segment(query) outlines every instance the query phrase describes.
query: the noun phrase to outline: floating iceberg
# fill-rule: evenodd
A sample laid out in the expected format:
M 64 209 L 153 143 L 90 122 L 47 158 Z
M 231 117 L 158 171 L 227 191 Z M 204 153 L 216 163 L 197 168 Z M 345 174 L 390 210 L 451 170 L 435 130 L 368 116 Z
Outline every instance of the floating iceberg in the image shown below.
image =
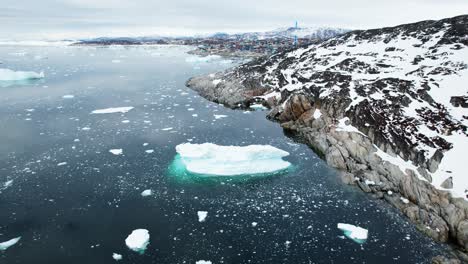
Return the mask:
M 232 146 L 221 146 L 211 143 L 197 144 L 185 143 L 176 146 L 176 150 L 179 155 L 175 158 L 180 158 L 180 160 L 187 171 L 194 174 L 205 175 L 228 176 L 263 174 L 268 174 L 284 170 L 292 165 L 281 158 L 288 156 L 288 152 L 282 150 L 269 145 Z
M 199 222 L 205 222 L 206 218 L 208 214 L 208 212 L 206 211 L 198 211 L 197 213 Z
M 211 263 L 213 262 L 204 260 L 200 260 L 195 262 L 197 263 L 195 264 L 213 264 Z
M 153 193 L 151 189 L 146 189 L 148 190 L 144 190 L 141 194 L 141 196 L 146 197 L 147 196 L 151 196 Z
M 102 114 L 119 113 L 126 113 L 133 109 L 135 107 L 119 107 L 115 108 L 112 108 L 100 109 L 92 111 L 92 114 Z
M 343 231 L 345 236 L 360 244 L 364 243 L 367 239 L 368 235 L 368 230 L 360 227 L 355 226 L 350 224 L 338 223 L 337 228 Z
M 109 152 L 115 155 L 121 155 L 123 154 L 123 150 L 121 149 L 113 149 L 109 150 Z
M 43 72 L 38 73 L 30 71 L 15 71 L 8 69 L 0 68 L 0 81 L 14 81 L 31 80 L 44 78 L 45 76 Z
M 6 250 L 10 247 L 14 245 L 20 241 L 21 237 L 17 237 L 15 238 L 14 238 L 5 242 L 0 243 L 0 251 L 2 251 Z
M 150 238 L 149 231 L 145 229 L 136 229 L 126 238 L 125 242 L 128 248 L 136 252 L 143 253 L 146 249 L 149 243 Z
M 122 260 L 123 256 L 121 254 L 113 253 L 112 258 L 113 256 L 113 259 L 117 261 Z

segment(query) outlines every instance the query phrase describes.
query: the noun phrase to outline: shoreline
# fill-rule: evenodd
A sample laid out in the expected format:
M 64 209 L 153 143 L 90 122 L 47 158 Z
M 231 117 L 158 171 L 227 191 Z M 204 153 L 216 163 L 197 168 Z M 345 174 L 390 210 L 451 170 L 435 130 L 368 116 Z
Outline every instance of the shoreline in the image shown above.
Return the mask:
M 364 192 L 371 194 L 374 198 L 383 200 L 395 207 L 413 223 L 417 229 L 438 242 L 445 243 L 453 247 L 453 259 L 434 259 L 432 263 L 460 263 L 451 261 L 461 260 L 468 263 L 468 256 L 466 252 L 468 244 L 468 237 L 466 233 L 468 222 L 463 217 L 463 212 L 468 210 L 468 203 L 462 198 L 453 198 L 449 192 L 438 190 L 428 182 L 420 180 L 416 174 L 410 170 L 403 171 L 397 166 L 389 162 L 385 162 L 380 156 L 382 151 L 378 149 L 367 135 L 353 131 L 340 131 L 334 124 L 337 119 L 334 101 L 322 101 L 305 94 L 288 94 L 292 97 L 282 104 L 273 97 L 259 97 L 269 89 L 262 86 L 260 80 L 249 80 L 246 85 L 236 77 L 226 80 L 224 75 L 218 73 L 189 79 L 185 85 L 191 89 L 197 92 L 203 97 L 232 109 L 249 109 L 251 104 L 262 104 L 270 109 L 267 118 L 271 121 L 276 122 L 286 131 L 285 135 L 292 135 L 308 146 L 331 167 L 338 170 L 344 183 L 356 186 Z M 316 113 L 317 109 L 321 110 L 319 117 Z M 220 84 L 219 79 L 224 79 Z

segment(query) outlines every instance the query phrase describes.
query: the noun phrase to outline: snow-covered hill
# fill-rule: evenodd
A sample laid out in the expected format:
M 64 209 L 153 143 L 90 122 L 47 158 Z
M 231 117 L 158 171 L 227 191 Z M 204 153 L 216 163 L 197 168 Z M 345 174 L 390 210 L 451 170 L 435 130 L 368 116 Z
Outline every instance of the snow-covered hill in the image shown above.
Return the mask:
M 264 32 L 258 32 L 246 33 L 231 35 L 227 35 L 232 38 L 233 37 L 243 39 L 249 39 L 253 40 L 258 39 L 267 39 L 276 38 L 281 39 L 288 38 L 292 39 L 296 36 L 299 38 L 315 39 L 319 39 L 323 40 L 332 38 L 343 34 L 350 31 L 349 30 L 340 28 L 321 27 L 317 27 L 297 28 L 292 27 L 290 28 L 283 28 L 275 30 Z
M 272 108 L 269 117 L 280 122 L 283 127 L 301 136 L 307 143 L 321 154 L 331 166 L 350 172 L 358 179 L 357 183 L 363 190 L 376 193 L 404 211 L 413 221 L 426 227 L 425 232 L 436 239 L 444 241 L 450 236 L 457 240 L 463 247 L 468 248 L 468 217 L 467 213 L 468 177 L 465 168 L 468 145 L 468 15 L 437 21 L 426 21 L 389 28 L 350 32 L 324 42 L 251 62 L 229 71 L 191 79 L 188 85 L 210 99 L 234 107 L 247 107 L 254 102 L 261 102 Z

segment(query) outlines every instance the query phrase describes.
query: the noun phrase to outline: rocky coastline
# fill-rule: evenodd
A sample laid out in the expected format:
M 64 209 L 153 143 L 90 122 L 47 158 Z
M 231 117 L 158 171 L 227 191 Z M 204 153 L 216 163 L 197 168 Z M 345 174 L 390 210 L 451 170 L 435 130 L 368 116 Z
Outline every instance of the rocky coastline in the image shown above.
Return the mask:
M 455 247 L 453 259 L 442 257 L 434 259 L 432 263 L 468 263 L 468 202 L 462 197 L 454 197 L 449 190 L 453 187 L 452 178 L 448 178 L 440 185 L 444 188 L 436 188 L 432 183 L 432 173 L 436 172 L 446 152 L 451 146 L 440 140 L 433 155 L 427 157 L 402 135 L 395 133 L 389 136 L 380 132 L 386 117 L 394 119 L 395 110 L 390 113 L 381 111 L 378 116 L 383 120 L 368 117 L 375 114 L 377 108 L 390 108 L 399 103 L 381 106 L 378 100 L 357 104 L 350 100 L 350 87 L 354 85 L 351 75 L 358 69 L 363 73 L 372 75 L 380 72 L 389 67 L 382 59 L 379 67 L 364 65 L 349 58 L 322 71 L 316 71 L 297 77 L 296 81 L 287 81 L 284 72 L 289 71 L 297 61 L 305 61 L 307 52 L 311 53 L 312 63 L 324 65 L 316 56 L 322 49 L 336 48 L 340 42 L 358 38 L 372 39 L 383 34 L 415 34 L 418 39 L 437 32 L 428 32 L 427 28 L 431 27 L 436 31 L 450 23 L 455 31 L 443 35 L 437 48 L 442 47 L 443 42 L 450 40 L 452 44 L 466 45 L 466 29 L 457 28 L 459 24 L 468 25 L 468 16 L 464 16 L 436 22 L 423 22 L 387 29 L 351 32 L 342 37 L 322 43 L 320 47 L 312 47 L 307 50 L 278 54 L 242 65 L 230 71 L 191 78 L 186 85 L 196 91 L 203 97 L 231 108 L 248 108 L 253 104 L 261 104 L 270 109 L 267 117 L 271 120 L 279 123 L 284 130 L 308 145 L 331 166 L 339 170 L 345 183 L 354 185 L 378 199 L 383 199 L 398 209 L 412 221 L 420 231 L 437 241 L 451 244 Z M 411 94 L 411 82 L 386 78 L 374 81 L 366 86 L 368 90 L 384 87 L 396 87 L 405 94 Z M 445 127 L 455 132 L 458 128 L 461 134 L 466 133 L 466 127 L 461 123 L 444 122 Z M 399 156 L 410 162 L 415 166 L 403 168 L 390 161 Z M 323 96 L 323 87 L 331 89 L 338 86 L 342 89 L 334 91 L 333 96 Z M 417 96 L 418 100 L 433 101 L 432 97 L 422 91 Z M 288 86 L 297 85 L 300 80 L 300 89 L 277 89 Z M 411 127 L 412 123 L 402 120 L 402 128 Z M 404 105 L 405 96 L 401 96 L 397 98 Z M 300 72 L 300 68 L 296 66 L 295 71 Z

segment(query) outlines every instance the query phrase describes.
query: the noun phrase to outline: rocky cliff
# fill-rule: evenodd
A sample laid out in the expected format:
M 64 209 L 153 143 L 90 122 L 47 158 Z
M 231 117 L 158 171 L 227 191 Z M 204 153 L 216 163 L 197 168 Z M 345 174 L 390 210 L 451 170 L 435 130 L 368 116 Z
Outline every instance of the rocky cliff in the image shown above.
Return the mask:
M 329 165 L 343 171 L 343 177 L 349 184 L 356 184 L 364 191 L 386 200 L 399 209 L 420 227 L 421 231 L 439 241 L 452 241 L 466 251 L 468 247 L 468 177 L 463 163 L 467 161 L 468 147 L 468 15 L 437 21 L 426 21 L 394 27 L 352 32 L 317 44 L 253 61 L 228 71 L 190 79 L 186 84 L 208 99 L 233 108 L 247 108 L 254 103 L 260 103 L 270 108 L 268 117 L 280 123 L 282 127 L 298 136 L 324 158 Z

